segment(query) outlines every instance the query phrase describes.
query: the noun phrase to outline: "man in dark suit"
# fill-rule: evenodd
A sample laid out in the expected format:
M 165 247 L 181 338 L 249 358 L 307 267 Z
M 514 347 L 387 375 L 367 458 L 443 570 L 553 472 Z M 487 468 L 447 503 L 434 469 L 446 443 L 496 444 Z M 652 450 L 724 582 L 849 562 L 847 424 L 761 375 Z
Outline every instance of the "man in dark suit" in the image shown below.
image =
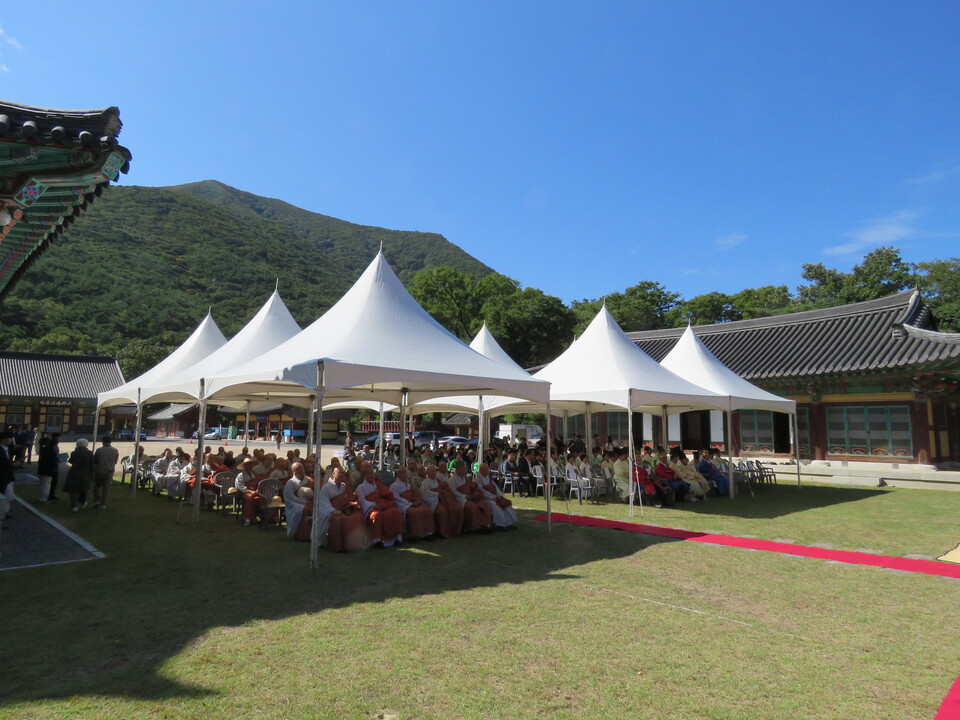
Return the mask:
M 0 516 L 5 520 L 10 517 L 9 510 L 12 499 L 12 487 L 14 482 L 13 461 L 13 448 L 14 434 L 9 431 L 1 431 L 0 436 Z

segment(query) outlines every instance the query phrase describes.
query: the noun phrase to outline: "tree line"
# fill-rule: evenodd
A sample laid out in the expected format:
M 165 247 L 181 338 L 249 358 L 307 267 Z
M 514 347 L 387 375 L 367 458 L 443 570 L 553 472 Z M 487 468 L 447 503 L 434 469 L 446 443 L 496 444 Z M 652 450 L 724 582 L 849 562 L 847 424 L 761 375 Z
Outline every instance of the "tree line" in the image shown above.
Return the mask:
M 686 299 L 655 281 L 647 280 L 602 298 L 575 300 L 568 306 L 560 299 L 533 288 L 522 288 L 517 281 L 498 273 L 481 276 L 447 267 L 429 267 L 416 274 L 408 287 L 412 295 L 444 327 L 468 343 L 485 322 L 505 351 L 521 366 L 532 367 L 549 362 L 559 355 L 595 316 L 603 303 L 626 332 L 726 322 L 841 305 L 880 298 L 911 288 L 919 288 L 943 331 L 960 333 L 960 257 L 913 264 L 904 261 L 899 251 L 892 247 L 882 247 L 869 253 L 847 273 L 818 264 L 803 264 L 802 277 L 805 282 L 792 293 L 786 285 L 769 285 L 729 294 L 713 291 Z

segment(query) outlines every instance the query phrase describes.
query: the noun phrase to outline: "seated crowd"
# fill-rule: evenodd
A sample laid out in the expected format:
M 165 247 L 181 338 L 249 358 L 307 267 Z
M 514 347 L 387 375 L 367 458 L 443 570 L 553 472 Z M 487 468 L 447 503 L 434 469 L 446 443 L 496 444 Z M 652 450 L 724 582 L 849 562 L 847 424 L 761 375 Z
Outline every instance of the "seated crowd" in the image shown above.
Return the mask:
M 463 457 L 453 457 L 450 463 L 431 454 L 430 458 L 410 457 L 407 464 L 381 476 L 376 473 L 373 464 L 358 456 L 348 461 L 334 457 L 326 467 L 318 466 L 315 454 L 302 459 L 298 450 L 290 450 L 284 458 L 260 449 L 242 451 L 237 457 L 222 447 L 215 451 L 206 447 L 198 474 L 193 457 L 179 448 L 166 450 L 150 466 L 148 477 L 154 494 L 182 501 L 191 500 L 199 476 L 202 504 L 212 508 L 223 496 L 231 496 L 241 512 L 244 526 L 280 521 L 282 511 L 289 537 L 309 541 L 315 517 L 318 540 L 336 551 L 353 550 L 369 546 L 389 547 L 409 539 L 450 538 L 467 531 L 489 532 L 494 529 L 515 529 L 516 515 L 510 500 L 506 499 L 484 462 L 471 473 Z

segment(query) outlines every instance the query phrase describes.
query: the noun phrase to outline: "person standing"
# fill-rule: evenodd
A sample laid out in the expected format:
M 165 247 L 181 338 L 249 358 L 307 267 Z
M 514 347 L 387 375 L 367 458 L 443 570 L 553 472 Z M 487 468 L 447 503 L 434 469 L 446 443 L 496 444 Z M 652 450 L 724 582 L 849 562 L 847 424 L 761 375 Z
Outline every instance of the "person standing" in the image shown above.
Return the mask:
M 57 432 L 49 436 L 44 432 L 41 436 L 37 457 L 39 486 L 38 502 L 45 502 L 58 499 L 55 493 L 57 483 L 59 479 L 59 442 L 60 436 Z
M 70 468 L 64 483 L 64 488 L 70 495 L 72 512 L 76 512 L 87 505 L 87 493 L 94 476 L 94 455 L 88 448 L 89 442 L 86 438 L 79 438 L 76 443 L 76 447 L 69 459 Z
M 0 435 L 0 519 L 5 521 L 9 516 L 9 510 L 12 499 L 14 479 L 13 464 L 13 447 L 14 437 L 12 432 L 2 431 Z
M 106 509 L 106 501 L 109 486 L 113 479 L 117 463 L 119 459 L 119 452 L 112 445 L 112 438 L 108 435 L 103 435 L 102 444 L 94 454 L 94 505 L 101 509 Z

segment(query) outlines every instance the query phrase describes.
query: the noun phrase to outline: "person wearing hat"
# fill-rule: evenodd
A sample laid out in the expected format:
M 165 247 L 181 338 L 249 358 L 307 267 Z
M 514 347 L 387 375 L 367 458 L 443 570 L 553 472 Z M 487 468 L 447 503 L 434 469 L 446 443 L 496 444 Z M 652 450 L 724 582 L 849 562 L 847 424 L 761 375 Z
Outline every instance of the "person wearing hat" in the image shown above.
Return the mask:
M 250 457 L 239 463 L 240 471 L 235 479 L 235 488 L 242 498 L 243 506 L 243 526 L 250 526 L 257 518 L 259 507 L 257 492 L 257 480 L 252 471 L 256 461 Z
M 88 448 L 89 442 L 86 438 L 81 438 L 76 441 L 76 446 L 69 459 L 70 468 L 64 482 L 63 489 L 69 493 L 71 501 L 71 511 L 76 512 L 82 508 L 86 507 L 88 490 L 94 479 L 94 455 Z

